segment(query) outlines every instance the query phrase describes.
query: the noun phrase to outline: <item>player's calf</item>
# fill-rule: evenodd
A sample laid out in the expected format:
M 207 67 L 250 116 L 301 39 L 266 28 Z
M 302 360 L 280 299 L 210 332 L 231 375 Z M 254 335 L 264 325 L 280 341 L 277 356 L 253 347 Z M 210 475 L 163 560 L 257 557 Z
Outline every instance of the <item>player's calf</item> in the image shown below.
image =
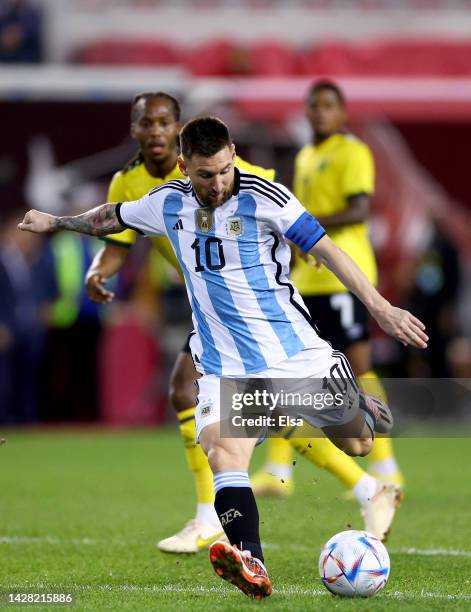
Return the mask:
M 263 562 L 263 555 L 260 542 L 259 527 L 259 517 L 256 502 L 251 487 L 247 472 L 252 451 L 256 443 L 256 439 L 242 438 L 238 439 L 220 438 L 219 423 L 214 423 L 205 427 L 200 434 L 200 441 L 208 457 L 214 477 L 215 500 L 214 504 L 216 512 L 229 541 L 233 544 L 237 543 L 241 550 L 250 550 L 254 556 Z
M 373 432 L 369 424 L 367 423 L 363 412 L 358 411 L 357 415 L 349 422 L 345 424 L 336 426 L 329 426 L 322 428 L 325 435 L 339 448 L 346 454 L 350 456 L 366 456 L 371 450 L 373 446 Z
M 330 426 L 323 428 L 324 433 L 330 438 L 335 445 L 348 455 L 353 456 L 367 456 L 373 447 L 374 437 L 374 432 L 383 433 L 388 433 L 392 430 L 393 424 L 393 416 L 387 404 L 380 399 L 360 391 L 358 406 L 359 409 L 355 417 L 348 423 L 338 426 Z
M 200 435 L 200 443 L 203 450 L 206 454 L 213 474 L 225 471 L 247 471 L 252 453 L 256 443 L 256 439 L 246 438 L 221 438 L 220 433 L 220 427 L 219 423 L 212 423 L 204 428 Z

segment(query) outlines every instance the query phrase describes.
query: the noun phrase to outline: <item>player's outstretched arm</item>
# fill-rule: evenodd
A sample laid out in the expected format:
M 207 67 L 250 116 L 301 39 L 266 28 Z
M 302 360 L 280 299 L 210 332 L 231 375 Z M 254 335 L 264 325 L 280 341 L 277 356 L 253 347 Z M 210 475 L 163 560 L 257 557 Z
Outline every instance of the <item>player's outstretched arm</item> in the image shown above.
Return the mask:
M 35 210 L 34 209 L 27 212 L 23 220 L 17 227 L 21 230 L 36 233 L 49 233 L 66 230 L 97 236 L 103 236 L 109 234 L 121 232 L 124 228 L 119 221 L 116 212 L 117 204 L 104 204 L 82 214 L 75 216 L 67 216 L 59 217 Z
M 327 236 L 323 236 L 312 248 L 310 252 L 318 261 L 330 269 L 344 285 L 362 301 L 384 331 L 405 345 L 410 345 L 420 348 L 427 348 L 428 337 L 424 332 L 425 327 L 423 323 L 407 311 L 393 306 L 373 287 L 365 275 L 347 253 L 341 249 Z

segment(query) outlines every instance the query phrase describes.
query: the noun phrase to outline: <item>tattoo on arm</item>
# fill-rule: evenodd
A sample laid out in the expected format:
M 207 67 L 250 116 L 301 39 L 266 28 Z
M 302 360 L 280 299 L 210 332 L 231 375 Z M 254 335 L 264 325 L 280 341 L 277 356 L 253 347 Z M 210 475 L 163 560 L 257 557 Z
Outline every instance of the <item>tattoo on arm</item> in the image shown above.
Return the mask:
M 105 204 L 76 216 L 71 216 L 57 217 L 54 226 L 54 231 L 63 230 L 68 230 L 96 236 L 103 236 L 109 234 L 121 232 L 124 228 L 118 220 L 116 213 L 117 204 Z

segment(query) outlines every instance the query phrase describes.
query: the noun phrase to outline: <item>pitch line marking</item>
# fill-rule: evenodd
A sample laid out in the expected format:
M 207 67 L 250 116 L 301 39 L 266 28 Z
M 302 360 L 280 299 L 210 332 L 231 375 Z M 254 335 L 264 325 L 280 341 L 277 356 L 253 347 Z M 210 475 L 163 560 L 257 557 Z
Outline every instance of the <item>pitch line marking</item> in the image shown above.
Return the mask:
M 208 594 L 238 594 L 238 592 L 222 585 L 211 587 L 196 586 L 192 587 L 184 587 L 172 584 L 164 585 L 145 586 L 129 584 L 117 585 L 108 584 L 96 585 L 66 584 L 55 584 L 41 582 L 37 583 L 18 583 L 8 585 L 4 588 L 15 590 L 23 588 L 46 589 L 67 589 L 78 592 L 138 592 L 161 593 Z M 431 599 L 465 601 L 471 601 L 471 594 L 451 594 L 432 592 L 423 589 L 417 593 L 409 593 L 401 591 L 385 591 L 379 596 L 391 599 Z M 291 595 L 311 596 L 331 596 L 326 589 L 306 589 L 292 585 L 283 587 L 273 589 L 274 594 L 293 596 Z
M 106 542 L 86 537 L 80 538 L 59 538 L 55 536 L 0 536 L 0 544 L 8 544 L 12 545 L 19 544 L 40 544 L 63 545 L 71 544 L 78 545 L 92 545 L 103 544 Z
M 390 555 L 391 554 L 398 554 L 416 556 L 441 556 L 464 557 L 471 557 L 471 551 L 455 549 L 419 549 L 411 547 L 393 548 L 386 547 Z M 283 545 L 276 543 L 262 542 L 262 547 L 265 548 L 275 550 L 288 550 L 304 552 L 316 552 L 316 546 L 311 547 L 304 545 L 291 544 Z
M 45 536 L 0 536 L 0 544 L 11 545 L 43 544 L 58 545 L 112 545 L 121 544 L 146 545 L 145 542 L 124 540 L 114 541 L 111 539 L 106 540 L 87 537 L 79 538 L 60 538 L 56 536 L 47 535 Z M 413 547 L 403 547 L 399 548 L 387 548 L 390 554 L 417 556 L 432 556 L 471 557 L 471 551 L 456 549 L 420 549 Z M 290 544 L 282 545 L 277 543 L 263 542 L 262 547 L 273 550 L 286 550 L 317 553 L 315 545 L 311 547 L 304 545 Z

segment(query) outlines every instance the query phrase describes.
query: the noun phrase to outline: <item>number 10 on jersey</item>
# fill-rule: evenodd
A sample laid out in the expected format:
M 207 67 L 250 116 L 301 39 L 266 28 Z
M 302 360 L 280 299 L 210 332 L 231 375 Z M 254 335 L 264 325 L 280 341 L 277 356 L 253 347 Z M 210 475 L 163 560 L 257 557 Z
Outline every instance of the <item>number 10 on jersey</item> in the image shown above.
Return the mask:
M 195 272 L 202 272 L 206 268 L 213 271 L 222 269 L 225 265 L 225 258 L 221 239 L 213 236 L 210 236 L 204 240 L 204 251 L 205 265 L 202 264 L 201 258 L 203 246 L 200 242 L 200 238 L 196 238 L 190 247 L 195 251 Z

